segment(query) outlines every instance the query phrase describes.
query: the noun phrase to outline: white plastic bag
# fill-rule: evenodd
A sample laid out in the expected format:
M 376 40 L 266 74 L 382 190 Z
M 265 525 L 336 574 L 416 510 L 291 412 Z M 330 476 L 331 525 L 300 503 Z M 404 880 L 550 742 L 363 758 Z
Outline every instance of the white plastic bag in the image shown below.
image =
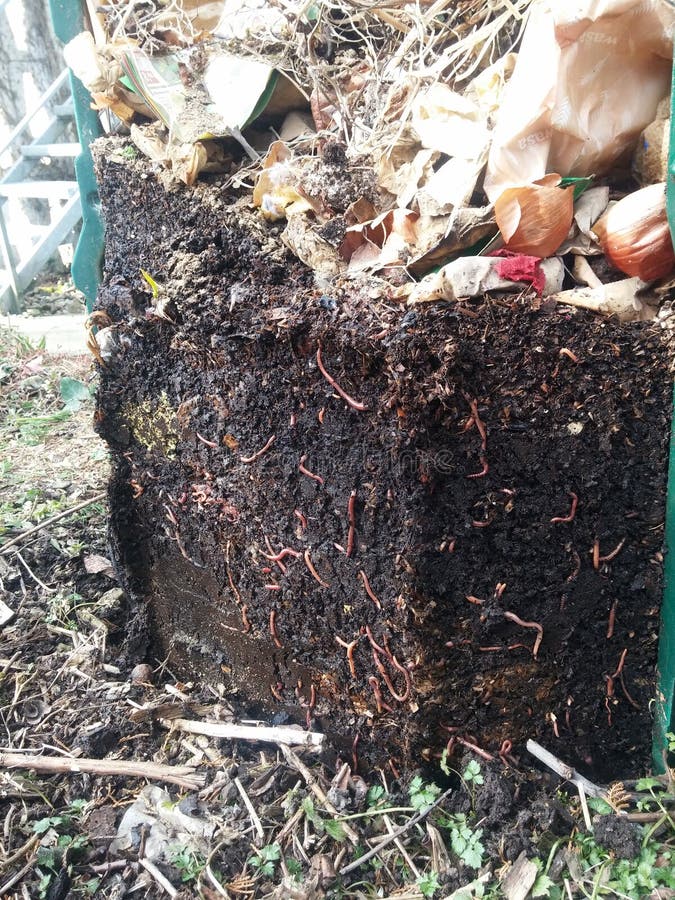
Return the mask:
M 493 137 L 484 187 L 492 202 L 507 188 L 530 183 L 553 171 L 565 176 L 599 175 L 632 149 L 641 131 L 654 119 L 659 102 L 669 94 L 675 10 L 666 0 L 541 0 L 533 6 L 514 73 L 506 89 Z

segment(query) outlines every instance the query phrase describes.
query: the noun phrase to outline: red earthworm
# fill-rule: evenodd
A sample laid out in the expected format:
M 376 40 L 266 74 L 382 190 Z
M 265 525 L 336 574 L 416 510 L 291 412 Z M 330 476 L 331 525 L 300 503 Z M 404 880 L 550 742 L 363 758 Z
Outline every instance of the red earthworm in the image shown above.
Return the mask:
M 279 689 L 279 683 L 276 685 L 270 684 L 270 690 L 276 700 L 283 703 L 284 701 Z
M 263 554 L 269 559 L 271 559 L 276 555 L 267 536 L 268 535 L 264 535 L 265 542 L 268 549 L 270 555 Z M 287 569 L 280 559 L 273 559 L 275 564 L 284 575 L 287 573 Z
M 290 418 L 289 423 L 289 427 L 291 427 L 292 428 L 296 426 L 297 422 L 297 417 L 295 412 L 292 412 Z
M 463 434 L 468 432 L 475 424 L 475 420 L 473 416 L 469 416 L 463 426 L 459 433 L 459 434 Z
M 248 457 L 240 457 L 240 461 L 245 464 L 249 464 L 253 462 L 259 458 L 265 453 L 266 453 L 275 441 L 277 436 L 272 435 L 261 449 L 256 452 Z
M 218 444 L 215 442 L 209 440 L 204 437 L 198 432 L 196 433 L 197 438 L 204 444 L 209 447 L 214 448 L 218 448 Z
M 455 548 L 456 546 L 457 540 L 456 538 L 452 538 L 449 543 L 447 549 L 450 554 L 454 553 Z
M 503 649 L 503 647 L 499 646 L 486 646 L 488 647 L 479 646 L 478 649 L 481 652 L 494 652 L 499 651 Z
M 494 761 L 494 756 L 481 748 L 475 744 L 470 742 L 459 736 L 456 736 L 455 740 L 462 745 L 471 750 L 483 758 L 488 761 Z
M 299 471 L 304 475 L 314 480 L 323 485 L 325 480 L 320 476 L 316 474 L 305 468 L 304 463 L 306 459 L 306 455 L 302 455 L 300 459 L 299 464 Z
M 373 649 L 372 652 L 375 663 L 390 693 L 395 700 L 399 702 L 404 702 L 409 698 L 411 689 L 409 673 L 399 665 L 399 669 L 404 673 L 406 682 L 406 689 L 404 694 L 398 694 L 395 689 L 390 677 L 376 650 Z
M 316 690 L 314 685 L 312 684 L 310 688 L 310 700 L 307 708 L 306 717 L 306 723 L 308 731 L 311 727 L 312 712 L 315 706 L 316 700 Z
M 514 497 L 518 493 L 514 490 L 506 488 L 499 489 L 499 493 L 502 493 L 509 497 Z
M 378 609 L 382 609 L 382 605 L 380 601 L 374 593 L 371 587 L 367 576 L 363 570 L 360 570 L 358 574 L 359 574 L 363 582 L 366 591 L 368 595 L 375 604 Z
M 356 488 L 351 491 L 348 503 L 348 516 L 349 526 L 346 554 L 349 558 L 352 554 L 354 545 L 355 529 L 355 502 L 357 494 Z
M 314 566 L 311 560 L 309 548 L 304 553 L 304 560 L 307 567 L 310 572 L 315 579 L 321 586 L 329 589 L 330 585 L 323 581 Z
M 500 748 L 498 755 L 506 765 L 508 761 L 507 757 L 511 752 L 513 748 L 512 742 L 508 739 L 504 739 Z
M 166 517 L 171 523 L 177 527 L 179 527 L 179 524 L 172 510 L 167 504 L 163 504 L 166 511 Z
M 509 645 L 508 644 L 507 650 L 512 651 L 518 649 L 524 649 L 530 651 L 530 648 L 526 645 L 522 643 L 517 643 Z
M 241 597 L 238 590 L 235 585 L 232 576 L 230 569 L 229 562 L 230 541 L 228 541 L 226 547 L 225 557 L 226 565 L 226 570 L 228 578 L 229 583 L 232 591 L 235 597 L 235 601 L 239 604 L 241 603 Z
M 568 357 L 571 361 L 578 365 L 579 359 L 571 350 L 566 347 L 564 347 L 559 350 L 559 355 Z
M 358 767 L 357 746 L 361 735 L 357 732 L 353 740 L 352 745 L 352 761 L 353 765 L 352 774 L 356 774 L 358 771 Z
M 625 659 L 628 651 L 628 647 L 623 650 L 616 670 L 611 677 L 613 679 L 617 678 L 622 672 L 624 665 Z
M 264 574 L 269 574 L 272 572 L 272 568 L 268 566 L 265 566 L 261 568 L 261 572 Z
M 456 647 L 467 645 L 471 645 L 473 641 L 467 640 L 462 640 L 460 641 L 449 641 L 445 643 L 445 646 L 451 649 L 453 649 Z
M 283 645 L 280 639 L 276 630 L 276 610 L 271 610 L 269 617 L 269 627 L 272 638 L 275 645 L 278 649 L 282 649 Z
M 268 583 L 264 585 L 264 588 L 273 591 L 277 591 L 281 590 L 281 589 L 280 585 L 273 583 Z
M 317 415 L 318 420 L 320 424 L 323 424 L 324 420 L 325 412 L 325 407 L 322 407 L 319 411 Z
M 621 673 L 619 678 L 623 692 L 625 696 L 628 701 L 634 708 L 639 710 L 641 708 L 639 704 L 633 699 L 626 688 L 623 673 Z
M 292 556 L 295 558 L 301 558 L 302 553 L 291 548 L 284 548 L 276 554 L 268 554 L 262 551 L 261 552 L 264 557 L 274 562 L 278 562 L 288 556 Z
M 465 598 L 467 601 L 475 605 L 483 605 L 484 601 L 481 599 L 471 595 L 466 595 Z
M 145 489 L 140 483 L 133 479 L 129 483 L 132 488 L 132 498 L 137 499 L 143 494 Z
M 483 457 L 481 460 L 483 468 L 480 472 L 471 474 L 466 476 L 466 478 L 471 479 L 477 479 L 485 477 L 489 471 L 489 466 L 486 458 Z
M 177 529 L 174 535 L 174 539 L 183 557 L 187 560 L 192 563 L 192 561 L 185 548 L 181 540 Z
M 317 365 L 321 373 L 328 382 L 345 401 L 349 406 L 358 411 L 365 411 L 369 408 L 365 404 L 355 400 L 345 391 L 327 371 L 323 365 L 321 357 L 321 346 L 319 342 L 316 357 Z
M 567 706 L 565 716 L 566 727 L 571 731 L 570 717 L 571 713 L 571 706 L 573 702 L 573 697 L 569 696 L 567 700 Z
M 248 633 L 251 629 L 252 626 L 247 617 L 248 605 L 244 604 L 241 609 L 242 623 L 244 626 L 244 633 Z
M 476 520 L 472 520 L 471 525 L 476 528 L 485 528 L 489 526 L 492 522 L 495 516 L 491 516 L 486 520 L 482 521 Z
M 615 600 L 611 607 L 609 614 L 608 622 L 607 631 L 606 635 L 607 639 L 611 639 L 614 632 L 617 603 Z
M 188 500 L 188 496 L 187 492 L 183 492 L 177 501 L 179 505 L 183 505 L 188 502 L 186 501 Z
M 377 713 L 382 713 L 383 709 L 389 712 L 393 712 L 392 708 L 383 700 L 380 688 L 379 680 L 374 676 L 370 676 L 368 681 L 375 696 L 377 707 Z
M 596 571 L 599 569 L 600 555 L 599 539 L 596 537 L 591 551 L 593 559 L 593 566 Z
M 333 545 L 337 551 L 346 555 L 346 549 L 340 544 L 336 542 L 333 542 Z
M 393 775 L 396 780 L 400 780 L 400 773 L 394 762 L 391 756 L 388 760 L 388 764 Z
M 623 538 L 618 544 L 612 552 L 604 556 L 598 556 L 598 563 L 603 563 L 608 562 L 614 559 L 618 554 L 620 552 L 626 541 L 626 538 Z
M 551 712 L 549 715 L 555 737 L 558 739 L 560 738 L 557 721 L 557 717 Z
M 299 509 L 295 509 L 294 514 L 299 520 L 303 531 L 307 529 L 307 519 Z
M 470 399 L 466 393 L 465 398 L 469 404 L 474 421 L 481 437 L 481 445 L 483 450 L 487 450 L 487 434 L 485 426 L 480 417 L 478 410 L 477 399 Z
M 365 632 L 368 638 L 372 648 L 386 656 L 390 655 L 388 651 L 384 648 L 379 645 L 375 640 L 372 634 L 371 628 L 367 624 L 365 627 Z
M 354 640 L 348 643 L 336 635 L 335 639 L 338 644 L 345 648 L 347 652 L 346 654 L 350 671 L 352 678 L 356 679 L 356 672 L 353 654 L 354 656 L 354 651 L 359 639 L 358 637 Z
M 581 567 L 581 560 L 579 554 L 574 550 L 572 550 L 572 555 L 575 562 L 575 568 L 571 574 L 566 578 L 566 583 L 573 581 L 578 575 L 580 571 Z
M 534 629 L 537 631 L 537 637 L 532 649 L 532 654 L 536 659 L 543 637 L 543 628 L 540 623 L 525 621 L 512 612 L 507 611 L 503 613 L 504 617 L 514 622 L 522 627 Z
M 572 502 L 570 511 L 568 515 L 564 517 L 557 517 L 551 518 L 550 523 L 569 523 L 574 519 L 578 503 L 578 496 L 573 492 L 569 492 L 569 496 L 572 498 Z

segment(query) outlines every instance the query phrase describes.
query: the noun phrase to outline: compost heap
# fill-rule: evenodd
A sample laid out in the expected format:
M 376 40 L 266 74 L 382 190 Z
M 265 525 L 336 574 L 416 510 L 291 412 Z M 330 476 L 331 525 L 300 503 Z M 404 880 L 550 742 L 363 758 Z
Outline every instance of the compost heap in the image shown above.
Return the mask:
M 616 160 L 595 183 L 575 168 L 539 179 L 502 191 L 490 205 L 483 176 L 493 129 L 482 135 L 461 165 L 419 133 L 439 117 L 456 126 L 446 104 L 467 92 L 431 96 L 439 71 L 465 77 L 484 45 L 497 55 L 517 40 L 527 18 L 485 13 L 492 41 L 469 41 L 461 68 L 446 24 L 458 15 L 474 39 L 466 3 L 442 21 L 428 9 L 438 69 L 406 82 L 392 67 L 386 104 L 359 70 L 371 62 L 367 48 L 392 46 L 356 29 L 345 50 L 347 22 L 331 8 L 319 24 L 342 35 L 342 44 L 318 50 L 321 27 L 298 29 L 308 53 L 301 74 L 350 58 L 357 106 L 336 103 L 329 118 L 319 94 L 312 94 L 312 131 L 290 144 L 268 138 L 266 156 L 253 165 L 245 152 L 259 136 L 234 125 L 224 140 L 182 144 L 183 158 L 198 161 L 186 176 L 160 123 L 97 143 L 95 157 L 107 232 L 105 273 L 93 322 L 102 328 L 93 347 L 101 367 L 98 427 L 113 449 L 112 540 L 123 583 L 142 606 L 152 653 L 219 685 L 249 713 L 325 731 L 343 754 L 406 767 L 467 745 L 504 758 L 531 736 L 606 779 L 620 773 L 627 753 L 647 756 L 659 613 L 670 388 L 669 300 L 672 245 L 663 239 L 666 197 L 658 179 L 630 225 L 649 235 L 648 252 L 604 254 L 595 226 L 610 201 L 631 193 L 636 184 Z M 429 182 L 448 165 L 463 197 L 427 203 Z M 370 111 L 390 111 L 367 138 L 398 135 L 388 154 L 376 155 L 361 138 Z M 513 61 L 501 56 L 480 74 L 500 90 Z M 150 132 L 163 141 L 164 155 L 150 163 L 136 151 Z M 664 90 L 660 74 L 645 121 L 631 124 L 634 140 L 655 115 Z M 407 33 L 392 56 L 399 67 L 417 45 Z M 607 320 L 560 304 L 560 300 L 619 315 Z M 386 13 L 403 22 L 407 6 Z M 643 269 L 656 255 L 662 272 Z M 561 208 L 570 216 L 558 235 Z

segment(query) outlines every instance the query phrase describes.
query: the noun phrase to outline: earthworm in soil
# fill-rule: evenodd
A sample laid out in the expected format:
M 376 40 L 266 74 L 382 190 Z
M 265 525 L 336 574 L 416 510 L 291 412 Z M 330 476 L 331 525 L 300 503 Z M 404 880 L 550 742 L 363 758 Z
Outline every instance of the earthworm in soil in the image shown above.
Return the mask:
M 615 621 L 617 605 L 617 600 L 612 605 L 609 613 L 607 630 L 606 635 L 607 639 L 611 639 L 614 633 Z
M 345 401 L 349 406 L 358 411 L 366 411 L 368 408 L 364 403 L 354 400 L 336 381 L 327 371 L 323 364 L 321 356 L 321 346 L 319 343 L 317 350 L 316 359 L 318 368 L 323 376 L 334 389 Z
M 247 617 L 248 605 L 244 604 L 241 609 L 242 623 L 244 626 L 244 633 L 248 633 L 251 629 L 251 624 Z
M 294 514 L 299 520 L 303 531 L 307 529 L 307 520 L 303 513 L 299 509 L 295 509 Z
M 537 637 L 532 649 L 532 654 L 534 658 L 536 658 L 543 638 L 543 629 L 542 625 L 536 622 L 525 621 L 521 619 L 514 613 L 506 610 L 503 614 L 505 618 L 509 619 L 522 627 L 534 629 L 537 631 Z
M 598 557 L 598 562 L 603 563 L 608 562 L 614 559 L 619 553 L 625 544 L 626 538 L 624 537 L 618 544 L 613 551 L 606 555 Z
M 355 648 L 359 639 L 358 637 L 354 640 L 348 643 L 338 636 L 336 634 L 335 638 L 336 642 L 341 646 L 346 649 L 346 654 L 351 676 L 356 680 L 356 672 L 354 659 L 353 657 Z
M 354 545 L 355 527 L 355 502 L 357 494 L 356 488 L 351 491 L 348 503 L 348 516 L 349 526 L 346 554 L 349 558 L 352 554 Z
M 573 492 L 569 492 L 572 502 L 570 511 L 568 515 L 564 517 L 555 517 L 550 520 L 551 523 L 568 523 L 573 521 L 576 511 L 578 503 L 578 496 Z
M 280 559 L 273 560 L 284 576 L 287 572 L 287 568 Z M 276 555 L 274 551 L 267 535 L 265 535 L 265 542 L 269 552 L 272 557 Z M 271 558 L 269 555 L 267 558 Z
M 489 471 L 489 466 L 486 458 L 482 458 L 481 462 L 483 467 L 480 472 L 467 475 L 466 478 L 471 479 L 477 479 L 485 477 Z
M 278 562 L 282 560 L 287 556 L 292 556 L 295 558 L 299 558 L 302 556 L 301 552 L 295 550 L 291 548 L 284 548 L 276 554 L 268 554 L 262 551 L 261 552 L 264 557 L 273 562 Z
M 377 713 L 382 713 L 383 709 L 389 712 L 393 712 L 393 709 L 383 700 L 380 688 L 379 680 L 374 676 L 370 676 L 368 681 L 375 696 L 377 707 Z
M 270 684 L 270 690 L 275 699 L 279 702 L 284 702 L 283 697 L 280 692 L 279 687 L 279 683 L 276 684 L 278 685 Z
M 240 457 L 240 461 L 245 464 L 249 464 L 255 461 L 268 451 L 276 439 L 276 435 L 272 435 L 261 449 L 256 452 L 248 457 Z
M 363 570 L 360 570 L 358 573 L 362 580 L 366 591 L 368 595 L 375 604 L 378 609 L 382 609 L 382 605 L 380 601 L 373 591 L 371 587 L 367 576 Z
M 299 469 L 300 473 L 316 481 L 323 486 L 325 480 L 320 476 L 316 474 L 305 468 L 304 463 L 306 459 L 306 455 L 302 455 L 300 459 L 299 464 Z
M 274 609 L 270 614 L 270 633 L 274 642 L 274 646 L 281 650 L 283 649 L 283 645 L 279 639 L 279 635 L 277 633 L 277 615 Z
M 330 585 L 323 581 L 314 566 L 311 559 L 309 548 L 304 553 L 304 559 L 306 566 L 314 578 L 321 586 L 329 589 Z
M 214 448 L 218 448 L 218 444 L 204 437 L 198 432 L 196 432 L 196 437 L 204 444 L 209 447 Z

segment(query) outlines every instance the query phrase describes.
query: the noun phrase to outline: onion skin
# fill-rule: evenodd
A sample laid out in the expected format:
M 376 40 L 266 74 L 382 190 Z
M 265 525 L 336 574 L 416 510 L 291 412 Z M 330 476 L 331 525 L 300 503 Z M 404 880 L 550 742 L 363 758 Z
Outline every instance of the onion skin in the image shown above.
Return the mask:
M 554 254 L 568 235 L 573 220 L 573 187 L 559 189 L 560 175 L 552 173 L 532 184 L 506 189 L 495 202 L 495 217 L 507 249 L 514 252 L 544 258 Z
M 675 269 L 675 256 L 666 211 L 665 183 L 651 185 L 630 194 L 618 202 L 593 225 L 593 230 L 604 253 L 611 263 L 622 272 L 647 282 L 666 276 Z

